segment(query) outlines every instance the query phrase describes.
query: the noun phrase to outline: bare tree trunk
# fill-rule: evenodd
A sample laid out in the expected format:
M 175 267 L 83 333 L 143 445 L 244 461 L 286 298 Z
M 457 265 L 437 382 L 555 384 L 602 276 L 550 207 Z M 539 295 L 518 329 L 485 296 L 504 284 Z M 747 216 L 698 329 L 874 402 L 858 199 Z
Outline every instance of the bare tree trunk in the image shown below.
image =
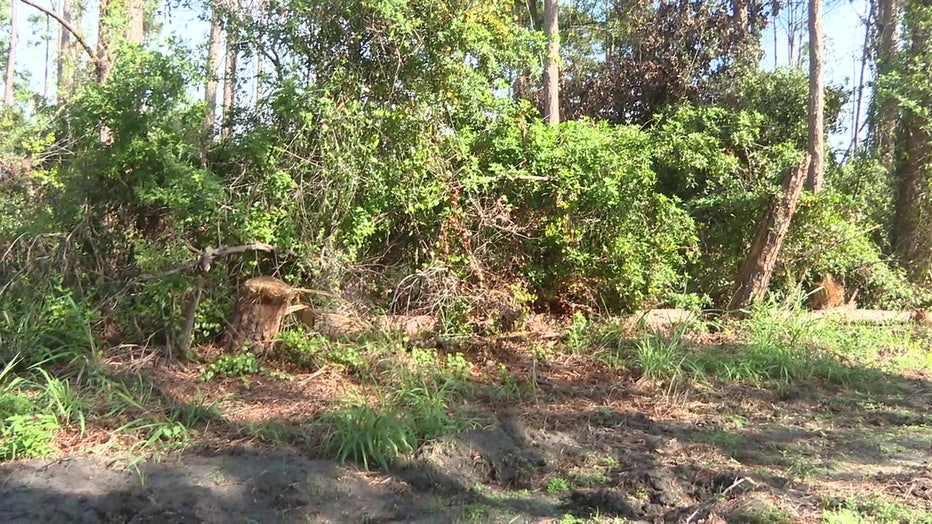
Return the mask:
M 877 30 L 879 37 L 876 68 L 879 77 L 891 73 L 894 67 L 899 45 L 899 17 L 900 8 L 898 0 L 877 0 Z M 873 138 L 878 157 L 891 174 L 895 169 L 895 129 L 898 112 L 898 105 L 896 97 L 887 95 L 879 97 L 875 91 L 875 102 L 878 104 Z
M 145 0 L 127 0 L 127 14 L 128 22 L 125 32 L 125 36 L 127 40 L 133 43 L 141 45 L 144 43 L 144 38 Z
M 232 136 L 232 132 L 234 121 L 234 111 L 237 76 L 237 58 L 238 56 L 235 38 L 227 31 L 225 66 L 223 98 L 223 122 L 221 132 L 221 137 L 226 139 Z
M 217 78 L 222 35 L 221 14 L 215 5 L 212 10 L 211 28 L 207 60 L 207 78 L 205 86 L 205 101 L 208 106 L 208 112 L 204 119 L 203 128 L 205 135 L 212 136 L 216 119 L 217 102 L 216 104 L 218 80 Z
M 51 22 L 50 17 L 46 16 L 45 18 L 46 22 L 46 32 L 44 36 L 44 46 L 45 54 L 44 61 L 43 84 L 43 99 L 47 101 L 48 99 L 48 91 L 50 71 L 50 59 L 51 31 Z
M 544 0 L 544 32 L 547 39 L 547 55 L 545 60 L 544 81 L 544 118 L 551 125 L 558 125 L 560 121 L 559 94 L 559 67 L 560 51 L 558 17 L 558 0 Z
M 824 98 L 823 33 L 821 0 L 809 0 L 809 55 L 810 59 L 809 68 L 809 153 L 811 160 L 807 182 L 808 187 L 814 192 L 820 192 L 824 185 L 824 156 L 825 152 L 824 131 Z
M 10 27 L 11 29 L 9 41 L 7 70 L 5 80 L 4 104 L 8 106 L 12 105 L 15 74 L 16 49 L 18 36 L 18 0 L 11 1 L 10 20 Z
M 750 248 L 748 256 L 739 273 L 736 291 L 728 308 L 734 310 L 745 308 L 763 297 L 767 290 L 777 261 L 780 249 L 788 231 L 805 181 L 810 168 L 810 158 L 808 152 L 797 168 L 785 174 L 780 193 L 775 196 L 758 229 Z
M 71 40 L 71 33 L 63 27 L 60 27 L 59 47 L 58 51 L 57 72 L 57 99 L 60 104 L 69 98 L 73 90 L 73 85 L 71 81 L 70 69 L 74 66 L 70 63 L 74 58 L 73 48 Z M 61 11 L 61 15 L 63 20 L 70 24 L 72 20 L 72 0 L 62 0 Z

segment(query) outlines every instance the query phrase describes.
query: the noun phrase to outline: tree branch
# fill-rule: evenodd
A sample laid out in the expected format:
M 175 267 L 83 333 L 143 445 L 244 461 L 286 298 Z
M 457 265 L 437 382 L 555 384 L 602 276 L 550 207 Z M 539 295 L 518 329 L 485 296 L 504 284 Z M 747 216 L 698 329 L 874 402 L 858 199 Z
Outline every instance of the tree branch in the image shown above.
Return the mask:
M 37 3 L 33 0 L 19 0 L 26 4 L 33 7 L 56 20 L 60 25 L 74 36 L 82 47 L 83 47 L 93 62 L 98 62 L 98 58 L 94 52 L 93 49 L 79 31 L 67 21 L 54 11 Z
M 214 249 L 209 247 L 197 253 L 198 258 L 188 263 L 181 265 L 159 274 L 142 276 L 138 280 L 145 281 L 159 280 L 168 276 L 190 270 L 195 268 L 199 268 L 205 273 L 210 271 L 213 259 L 236 254 L 243 253 L 249 251 L 258 251 L 272 253 L 278 251 L 275 247 L 262 243 L 254 242 L 249 244 L 237 246 L 224 246 Z

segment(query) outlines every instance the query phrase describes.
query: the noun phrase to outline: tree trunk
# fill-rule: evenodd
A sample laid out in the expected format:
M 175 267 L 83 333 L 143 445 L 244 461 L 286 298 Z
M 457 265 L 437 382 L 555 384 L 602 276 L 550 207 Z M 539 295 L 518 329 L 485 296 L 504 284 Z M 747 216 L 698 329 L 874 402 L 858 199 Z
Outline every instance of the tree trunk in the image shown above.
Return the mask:
M 221 14 L 215 5 L 212 10 L 211 28 L 207 60 L 207 77 L 205 87 L 205 101 L 208 106 L 208 112 L 204 119 L 203 128 L 205 135 L 212 136 L 216 120 L 217 99 L 217 92 L 218 80 L 217 78 L 222 35 Z
M 269 351 L 292 301 L 299 294 L 295 288 L 277 279 L 270 277 L 258 277 L 247 280 L 240 290 L 234 313 L 225 334 L 225 347 L 227 352 L 238 352 L 245 346 L 258 355 Z
M 145 4 L 145 0 L 127 0 L 127 13 L 128 23 L 125 32 L 125 36 L 128 41 L 140 45 L 144 44 L 144 32 Z
M 16 49 L 18 36 L 18 19 L 18 0 L 11 1 L 10 20 L 10 33 L 8 53 L 8 60 L 5 81 L 4 100 L 4 104 L 8 106 L 12 105 L 13 101 L 15 72 Z
M 809 119 L 808 123 L 809 145 L 809 155 L 811 159 L 807 181 L 807 186 L 814 192 L 820 192 L 824 184 L 824 156 L 825 152 L 824 133 L 824 104 L 823 37 L 822 14 L 821 0 L 809 0 Z
M 900 128 L 901 138 L 897 141 L 903 145 L 902 160 L 896 168 L 898 191 L 895 208 L 894 225 L 894 249 L 910 280 L 916 283 L 925 284 L 932 280 L 930 272 L 932 260 L 932 221 L 929 217 L 932 206 L 928 194 L 932 164 L 932 133 L 929 117 L 914 109 L 904 108 Z M 926 20 L 932 0 L 916 0 L 907 13 L 907 23 L 910 42 L 908 51 L 909 55 L 902 77 L 908 88 L 914 92 L 918 106 L 923 109 L 930 107 L 932 96 L 928 84 L 927 67 L 932 58 L 932 20 Z
M 876 68 L 878 76 L 888 75 L 893 72 L 898 51 L 899 43 L 899 5 L 898 0 L 877 0 L 877 32 L 879 37 Z M 887 168 L 889 173 L 893 173 L 895 169 L 895 129 L 898 111 L 897 99 L 892 96 L 875 93 L 876 112 L 873 139 L 877 154 L 883 166 Z
M 110 8 L 110 0 L 99 0 L 99 14 L 96 57 L 97 55 L 97 68 L 96 72 L 97 80 L 101 84 L 105 83 L 113 66 L 113 59 L 110 39 L 112 38 L 110 26 L 111 11 Z M 102 130 L 101 135 L 102 142 L 104 138 L 104 133 Z
M 559 67 L 560 51 L 558 17 L 558 0 L 544 0 L 544 31 L 547 41 L 547 55 L 545 60 L 544 81 L 544 118 L 551 125 L 558 125 L 560 121 L 559 94 Z
M 237 57 L 236 38 L 227 30 L 224 83 L 223 98 L 223 122 L 221 132 L 221 137 L 225 139 L 229 138 L 232 134 L 234 119 L 234 111 L 237 76 Z
M 781 190 L 774 198 L 759 227 L 750 248 L 748 256 L 739 273 L 736 292 L 731 301 L 729 308 L 733 310 L 745 308 L 763 297 L 767 290 L 777 261 L 780 249 L 788 231 L 805 181 L 810 169 L 810 158 L 808 152 L 797 168 L 787 173 L 784 177 Z
M 64 102 L 72 95 L 74 86 L 71 72 L 75 68 L 72 62 L 75 58 L 71 38 L 71 32 L 60 26 L 60 31 L 57 66 L 57 99 L 59 104 Z M 72 0 L 62 0 L 61 11 L 62 18 L 65 22 L 70 24 L 72 20 Z

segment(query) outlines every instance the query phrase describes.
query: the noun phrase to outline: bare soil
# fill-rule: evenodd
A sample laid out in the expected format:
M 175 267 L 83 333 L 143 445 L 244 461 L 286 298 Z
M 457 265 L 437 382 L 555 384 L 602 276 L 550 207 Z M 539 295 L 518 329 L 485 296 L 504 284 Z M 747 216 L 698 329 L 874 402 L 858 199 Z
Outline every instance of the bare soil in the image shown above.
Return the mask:
M 476 366 L 476 384 L 494 386 L 502 364 L 525 385 L 518 398 L 503 400 L 481 393 L 459 407 L 481 422 L 475 429 L 435 440 L 386 471 L 369 472 L 322 457 L 319 440 L 306 429 L 335 399 L 364 386 L 335 368 L 312 374 L 288 369 L 290 380 L 257 374 L 247 382 L 233 378 L 202 382 L 198 364 L 171 366 L 155 358 L 140 361 L 131 355 L 115 356 L 115 366 L 149 377 L 161 399 L 182 408 L 198 401 L 216 407 L 220 415 L 198 426 L 198 437 L 186 449 L 129 465 L 125 447 L 99 430 L 61 436 L 64 457 L 0 464 L 0 522 L 549 522 L 570 515 L 582 518 L 643 522 L 818 522 L 827 508 L 878 498 L 911 509 L 923 522 L 932 522 L 932 377 L 928 373 L 894 374 L 877 371 L 864 383 L 844 388 L 811 381 L 780 392 L 744 385 L 663 384 L 616 373 L 589 357 L 562 354 L 533 365 L 525 342 L 500 341 L 458 349 Z

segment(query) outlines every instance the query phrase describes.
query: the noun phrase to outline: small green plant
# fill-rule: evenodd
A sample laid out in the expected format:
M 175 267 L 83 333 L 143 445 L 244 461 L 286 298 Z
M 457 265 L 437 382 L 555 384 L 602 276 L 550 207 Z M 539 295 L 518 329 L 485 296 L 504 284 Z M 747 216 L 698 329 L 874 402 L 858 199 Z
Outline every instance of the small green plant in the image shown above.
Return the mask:
M 317 335 L 310 335 L 306 331 L 294 329 L 280 332 L 276 337 L 285 352 L 295 364 L 307 369 L 318 369 L 326 363 L 327 359 L 328 343 L 324 337 Z
M 589 321 L 585 315 L 579 311 L 573 313 L 571 324 L 567 331 L 567 344 L 572 351 L 577 353 L 584 348 L 587 342 L 587 337 L 590 325 Z
M 551 494 L 560 494 L 565 492 L 569 490 L 569 485 L 567 481 L 561 477 L 551 477 L 547 482 L 547 492 Z
M 208 364 L 201 378 L 205 381 L 211 380 L 215 376 L 219 375 L 225 377 L 239 377 L 245 380 L 246 376 L 256 374 L 261 371 L 261 367 L 258 362 L 256 355 L 244 350 L 243 352 L 233 355 L 223 355 L 215 362 Z
M 503 364 L 499 364 L 499 368 L 498 372 L 499 378 L 499 384 L 492 386 L 490 392 L 492 399 L 498 401 L 519 399 L 522 394 L 522 390 L 521 385 L 517 377 Z
M 59 428 L 59 423 L 54 415 L 46 413 L 39 414 L 17 414 L 6 417 L 0 430 L 0 461 L 45 456 L 53 453 L 57 450 L 53 443 L 55 433 Z
M 680 340 L 673 338 L 664 338 L 657 336 L 640 339 L 636 344 L 635 357 L 636 366 L 645 377 L 653 379 L 672 379 L 678 376 L 682 365 L 686 359 L 686 351 Z
M 912 508 L 894 500 L 877 495 L 844 499 L 828 500 L 822 521 L 828 524 L 839 524 L 882 523 L 925 524 L 929 522 L 929 516 L 924 510 Z
M 348 405 L 323 417 L 321 422 L 330 429 L 326 445 L 336 456 L 339 461 L 352 461 L 360 464 L 367 469 L 377 464 L 384 469 L 389 469 L 390 464 L 400 455 L 414 450 L 414 441 L 405 422 L 403 414 L 389 407 L 374 408 L 364 403 L 363 399 L 357 399 Z

